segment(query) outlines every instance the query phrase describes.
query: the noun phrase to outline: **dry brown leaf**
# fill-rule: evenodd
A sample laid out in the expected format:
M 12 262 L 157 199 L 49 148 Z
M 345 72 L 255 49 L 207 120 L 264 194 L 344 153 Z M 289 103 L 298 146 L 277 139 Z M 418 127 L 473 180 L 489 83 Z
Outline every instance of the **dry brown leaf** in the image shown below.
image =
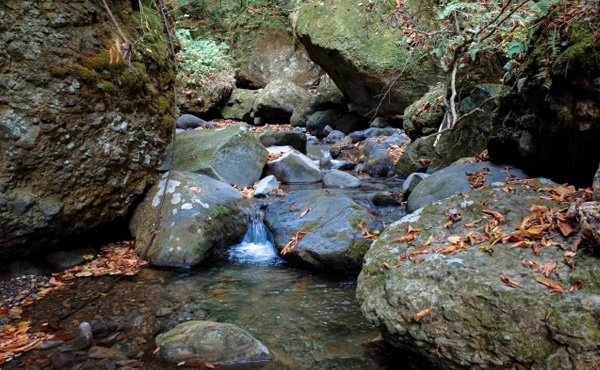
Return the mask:
M 201 193 L 201 188 L 197 186 L 191 186 L 189 189 L 193 192 L 199 194 Z
M 552 271 L 556 270 L 558 266 L 558 263 L 556 262 L 553 262 L 549 263 L 541 264 L 540 267 L 542 274 L 547 277 L 552 273 Z
M 516 189 L 512 186 L 509 185 L 501 189 L 504 192 L 508 194 L 512 194 L 516 193 Z
M 558 282 L 556 282 L 536 276 L 534 278 L 540 283 L 546 286 L 550 289 L 551 292 L 564 292 L 564 287 Z
M 282 256 L 290 252 L 298 243 L 305 234 L 306 236 L 306 232 L 303 232 L 299 231 L 284 247 L 279 254 L 282 255 Z
M 571 293 L 577 291 L 582 287 L 582 283 L 578 281 L 570 288 L 568 292 Z
M 522 288 L 519 284 L 512 280 L 502 275 L 500 275 L 500 277 L 503 283 L 510 287 L 515 288 Z
M 205 364 L 204 362 L 204 367 L 208 368 L 213 369 L 216 367 L 210 363 L 206 362 Z
M 384 262 L 383 264 L 385 268 L 386 267 L 387 269 L 391 269 L 390 265 L 388 263 Z
M 392 240 L 392 243 L 397 242 L 402 242 L 414 240 L 418 234 L 422 231 L 422 227 L 421 229 L 415 229 L 410 225 L 409 225 L 407 230 L 407 234 L 405 236 Z
M 557 225 L 559 229 L 559 230 L 564 237 L 567 237 L 577 232 L 576 231 L 576 230 L 571 227 L 567 222 L 561 219 L 557 219 Z
M 433 307 L 433 305 L 432 303 L 429 307 L 421 311 L 414 315 L 414 317 L 413 317 L 416 322 L 420 321 L 422 318 L 430 315 Z
M 497 220 L 499 224 L 505 223 L 504 222 L 504 218 L 499 212 L 491 210 L 482 210 L 482 213 L 492 216 L 495 220 Z
M 302 218 L 312 210 L 312 208 L 307 208 L 306 210 L 301 213 L 300 218 Z

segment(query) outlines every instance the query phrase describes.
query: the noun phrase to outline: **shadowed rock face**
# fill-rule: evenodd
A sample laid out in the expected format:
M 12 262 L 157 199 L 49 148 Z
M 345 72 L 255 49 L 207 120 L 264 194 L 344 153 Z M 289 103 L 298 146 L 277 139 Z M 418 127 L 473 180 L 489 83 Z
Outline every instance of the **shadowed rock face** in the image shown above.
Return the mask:
M 123 61 L 111 65 L 108 49 L 117 36 L 101 5 L 94 1 L 69 1 L 39 2 L 3 1 L 0 5 L 0 66 L 0 222 L 0 257 L 27 253 L 38 247 L 49 247 L 69 236 L 93 229 L 126 214 L 132 202 L 155 178 L 156 164 L 162 157 L 166 139 L 173 123 L 169 91 L 173 84 L 172 64 L 167 42 L 162 35 L 162 25 L 158 14 L 149 6 L 143 7 L 150 26 L 160 32 L 144 37 L 143 47 L 135 46 L 131 64 Z M 139 26 L 140 12 L 131 8 L 132 2 L 110 1 L 110 5 L 124 31 L 132 41 L 138 40 L 144 32 Z

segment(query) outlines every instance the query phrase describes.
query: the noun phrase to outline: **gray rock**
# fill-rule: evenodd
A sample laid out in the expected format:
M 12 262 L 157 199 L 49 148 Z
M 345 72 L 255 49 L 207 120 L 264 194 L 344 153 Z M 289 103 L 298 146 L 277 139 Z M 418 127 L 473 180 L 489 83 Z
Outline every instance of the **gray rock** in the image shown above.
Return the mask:
M 589 239 L 600 245 L 600 202 L 596 201 L 583 203 L 579 208 L 579 217 L 581 225 L 581 231 L 584 236 Z
M 243 121 L 248 123 L 252 123 L 254 105 L 256 100 L 257 90 L 250 90 L 235 88 L 231 93 L 224 107 L 221 108 L 220 112 L 224 119 L 229 119 Z
M 210 249 L 212 253 L 223 253 L 225 248 L 240 241 L 246 230 L 246 216 L 237 210 L 235 201 L 244 198 L 241 193 L 230 186 L 205 175 L 174 171 L 168 184 L 161 226 L 158 231 L 154 242 L 147 255 L 147 259 L 154 265 L 184 267 L 197 264 L 203 260 Z M 141 253 L 144 249 L 155 222 L 155 215 L 166 181 L 164 177 L 159 183 L 151 188 L 142 203 L 136 208 L 129 227 L 136 238 L 136 250 Z
M 402 191 L 406 197 L 407 196 L 408 196 L 421 181 L 425 178 L 429 176 L 428 174 L 420 173 L 413 173 L 407 177 L 402 186 Z
M 372 230 L 380 229 L 383 225 L 381 219 L 375 216 L 363 205 L 352 199 L 357 191 L 349 190 L 325 189 L 316 190 L 297 190 L 274 202 L 270 205 L 265 214 L 265 222 L 274 235 L 276 249 L 281 251 L 284 247 L 299 231 L 307 233 L 290 252 L 282 256 L 292 264 L 315 270 L 335 271 L 349 273 L 359 273 L 362 261 L 362 257 L 371 244 L 371 240 L 362 238 L 360 224 Z M 300 218 L 300 214 L 310 207 L 311 209 L 304 217 Z
M 393 158 L 389 154 L 385 153 L 376 153 L 369 156 L 365 162 L 363 170 L 371 176 L 374 177 L 387 177 L 393 175 L 395 172 L 395 166 Z
M 280 181 L 284 183 L 298 184 L 299 183 L 313 183 L 322 181 L 322 175 L 320 170 L 313 161 L 298 151 L 294 150 L 286 153 L 281 157 L 267 164 L 266 169 L 266 175 L 273 175 Z
M 341 117 L 335 124 L 336 129 L 348 134 L 352 132 L 357 131 L 364 129 L 368 127 L 368 119 L 362 116 L 355 112 L 348 112 Z
M 510 168 L 508 172 L 503 172 L 507 166 L 488 162 L 478 162 L 447 167 L 422 180 L 412 192 L 408 199 L 407 207 L 409 211 L 413 211 L 437 200 L 444 199 L 453 195 L 461 193 L 467 193 L 473 190 L 470 186 L 466 173 L 472 173 L 480 170 L 485 167 L 489 168 L 491 175 L 483 175 L 486 180 L 484 184 L 486 186 L 496 182 L 504 182 L 509 176 L 514 176 L 520 179 L 529 178 L 526 174 L 514 168 Z
M 437 132 L 444 115 L 444 108 L 442 98 L 444 92 L 443 88 L 443 84 L 440 83 L 430 88 L 425 95 L 406 108 L 404 112 L 403 128 L 408 136 L 414 140 L 422 136 L 428 135 Z
M 44 255 L 44 259 L 46 263 L 50 264 L 55 271 L 61 271 L 83 263 L 86 261 L 83 255 L 96 255 L 96 250 L 90 247 L 85 247 L 80 249 L 72 250 L 68 250 L 52 252 L 48 253 Z
M 339 111 L 331 109 L 329 110 L 316 112 L 309 117 L 306 123 L 306 127 L 310 134 L 320 138 L 326 137 L 325 130 L 326 126 L 335 126 L 336 121 L 339 117 Z
M 390 136 L 400 132 L 402 132 L 400 130 L 395 128 L 390 127 L 380 128 L 372 127 L 365 130 L 364 131 L 364 136 L 367 137 Z
M 326 136 L 325 141 L 327 143 L 333 144 L 336 143 L 344 138 L 346 135 L 342 132 L 338 130 L 333 130 Z
M 354 147 L 352 139 L 349 137 L 345 137 L 338 141 L 330 147 L 330 154 L 334 159 L 339 157 L 339 156 L 343 151 L 347 151 L 353 149 Z
M 369 127 L 372 128 L 385 128 L 390 126 L 390 124 L 389 119 L 388 119 L 384 117 L 377 117 L 370 123 Z
M 91 325 L 87 322 L 81 322 L 74 334 L 73 342 L 71 344 L 75 351 L 79 351 L 88 349 L 92 345 L 93 337 L 93 330 Z
M 208 128 L 215 128 L 211 124 L 191 114 L 184 114 L 178 118 L 176 123 L 176 127 L 185 130 L 190 129 L 194 129 L 199 127 Z
M 334 130 L 330 125 L 326 125 L 323 129 L 323 136 L 326 137 L 334 131 Z
M 179 325 L 167 332 L 156 337 L 156 345 L 161 348 L 159 354 L 161 358 L 167 362 L 176 364 L 182 362 L 189 366 L 199 366 L 209 363 L 218 366 L 223 366 L 250 363 L 269 363 L 271 356 L 269 350 L 260 342 L 245 331 L 231 324 L 205 321 L 190 321 Z
M 352 188 L 360 186 L 361 182 L 358 178 L 352 175 L 342 171 L 333 169 L 326 173 L 323 179 L 324 185 L 325 187 L 342 188 Z
M 174 166 L 174 170 L 200 173 L 204 173 L 229 184 L 233 184 L 243 188 L 251 185 L 259 180 L 264 166 L 267 161 L 267 152 L 264 147 L 246 127 L 238 125 L 234 125 L 223 129 L 213 130 L 193 130 L 180 133 L 176 138 L 176 156 Z M 171 148 L 167 154 L 170 156 Z
M 463 251 L 440 253 L 450 246 L 449 236 L 464 237 L 469 233 L 485 235 L 483 231 L 461 226 L 482 219 L 484 209 L 500 212 L 504 220 L 498 226 L 504 236 L 519 231 L 518 226 L 531 213 L 530 204 L 551 208 L 560 206 L 552 201 L 539 198 L 549 196 L 549 187 L 557 184 L 541 179 L 530 183 L 534 190 L 523 184 L 514 184 L 515 194 L 508 194 L 500 190 L 505 184 L 497 184 L 485 189 L 473 191 L 468 199 L 458 195 L 430 204 L 386 228 L 366 254 L 357 287 L 357 297 L 367 318 L 381 330 L 386 341 L 403 350 L 426 356 L 439 369 L 463 369 L 510 368 L 522 363 L 533 369 L 592 369 L 600 360 L 598 328 L 600 320 L 597 314 L 599 285 L 598 280 L 589 277 L 596 273 L 600 258 L 595 252 L 578 250 L 575 270 L 565 259 L 565 250 L 557 245 L 542 248 L 536 253 L 533 248 L 511 248 L 512 242 L 490 245 L 489 241 L 472 245 L 466 240 Z M 545 236 L 564 246 L 573 245 L 580 235 L 565 238 L 559 233 L 550 232 Z M 398 266 L 398 257 L 417 252 L 432 235 L 432 241 L 425 253 L 407 259 Z M 397 238 L 406 235 L 409 227 L 422 230 L 411 243 L 397 242 Z M 555 293 L 535 279 L 546 279 L 564 286 L 564 293 Z M 463 219 L 444 229 L 448 221 L 446 211 L 456 209 Z M 532 269 L 529 263 L 557 265 L 549 276 L 545 276 L 542 269 Z M 580 291 L 568 292 L 576 282 L 584 282 Z M 414 317 L 429 307 L 430 312 L 418 320 Z M 506 277 L 520 286 L 515 288 L 503 282 Z M 517 236 L 534 243 L 538 236 Z M 485 218 L 478 223 L 483 227 L 493 220 Z M 488 203 L 484 207 L 477 199 Z
M 365 139 L 365 136 L 363 131 L 356 131 L 349 133 L 348 135 L 351 139 L 353 144 L 354 143 L 359 142 Z
M 406 178 L 411 174 L 417 172 L 423 172 L 427 171 L 428 165 L 434 155 L 433 143 L 435 140 L 434 136 L 425 139 L 419 138 L 408 145 L 404 154 L 400 156 L 396 164 L 396 171 L 399 177 Z
M 281 131 L 273 130 L 269 130 L 263 132 L 258 135 L 258 139 L 265 147 L 274 146 L 284 146 L 289 145 L 304 154 L 306 154 L 306 148 L 307 138 L 305 133 L 299 132 Z
M 257 197 L 263 197 L 268 195 L 274 189 L 279 189 L 279 184 L 275 176 L 269 175 L 262 179 L 255 187 L 254 196 Z
M 265 118 L 268 122 L 273 123 L 283 122 L 288 124 L 296 106 L 302 103 L 303 100 L 310 98 L 310 94 L 300 87 L 287 80 L 276 80 L 271 82 L 258 94 L 256 102 L 255 114 Z

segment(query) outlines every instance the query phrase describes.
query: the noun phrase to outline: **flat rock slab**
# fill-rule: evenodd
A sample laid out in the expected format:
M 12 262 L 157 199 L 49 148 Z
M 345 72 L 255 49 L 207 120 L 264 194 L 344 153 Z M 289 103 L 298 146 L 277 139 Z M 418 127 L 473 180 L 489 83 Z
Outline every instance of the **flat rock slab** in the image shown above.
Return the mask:
M 364 238 L 361 232 L 361 224 L 372 230 L 383 228 L 382 221 L 372 214 L 366 206 L 357 202 L 353 197 L 357 193 L 350 190 L 324 189 L 295 191 L 276 201 L 267 209 L 265 216 L 265 222 L 274 234 L 276 248 L 281 251 L 290 240 L 300 232 L 306 233 L 292 250 L 283 257 L 292 263 L 304 267 L 317 270 L 325 270 L 352 273 L 359 273 L 362 260 L 372 241 Z M 310 209 L 302 218 L 301 214 L 308 209 Z
M 207 363 L 214 365 L 230 365 L 254 363 L 268 363 L 270 359 L 270 352 L 264 345 L 245 331 L 231 324 L 206 321 L 190 321 L 179 325 L 173 329 L 156 337 L 156 344 L 160 349 L 159 354 L 162 359 L 171 363 L 185 362 L 186 365 L 203 365 Z
M 389 226 L 366 254 L 362 271 L 358 278 L 357 296 L 366 317 L 381 329 L 387 341 L 397 347 L 427 357 L 439 368 L 454 369 L 528 368 L 533 369 L 594 369 L 600 362 L 600 268 L 600 257 L 589 244 L 584 243 L 573 253 L 578 234 L 563 238 L 556 227 L 545 229 L 545 239 L 533 230 L 520 236 L 520 240 L 526 240 L 525 247 L 512 247 L 519 239 L 492 244 L 490 238 L 471 244 L 466 234 L 486 236 L 481 228 L 464 228 L 466 224 L 476 222 L 482 227 L 493 220 L 484 217 L 483 209 L 499 212 L 504 220 L 489 229 L 493 239 L 512 234 L 531 213 L 530 204 L 551 208 L 564 206 L 539 197 L 549 195 L 549 189 L 557 184 L 541 179 L 511 185 L 515 190 L 514 195 L 502 192 L 502 184 L 471 192 L 468 198 L 458 195 L 432 203 Z M 465 238 L 464 249 L 454 253 L 446 250 L 457 237 Z M 444 229 L 448 221 L 447 210 L 462 214 L 462 220 Z M 420 230 L 410 242 L 397 240 L 407 235 L 409 226 Z M 562 292 L 554 292 L 545 284 L 556 284 Z M 581 289 L 568 290 L 580 282 Z M 541 243 L 536 255 L 535 242 Z M 487 202 L 485 208 L 477 199 Z
M 503 182 L 508 178 L 513 176 L 519 179 L 530 177 L 518 169 L 502 164 L 496 164 L 489 162 L 477 162 L 450 166 L 438 171 L 423 179 L 414 189 L 411 193 L 408 199 L 407 208 L 412 211 L 420 208 L 434 201 L 446 198 L 459 193 L 467 193 L 473 190 L 467 178 L 466 173 L 471 173 L 479 171 L 485 167 L 489 168 L 490 175 L 482 175 L 485 179 L 484 186 L 488 186 L 495 182 Z
M 174 171 L 168 183 L 164 205 L 162 222 L 152 246 L 146 257 L 152 264 L 160 266 L 185 267 L 197 264 L 203 260 L 207 252 L 213 248 L 221 249 L 239 242 L 245 233 L 247 223 L 242 212 L 237 211 L 235 202 L 245 197 L 241 193 L 232 187 L 207 175 Z M 145 247 L 156 220 L 157 209 L 166 181 L 164 175 L 162 180 L 150 189 L 142 203 L 136 208 L 129 227 L 136 238 L 136 249 L 140 254 Z

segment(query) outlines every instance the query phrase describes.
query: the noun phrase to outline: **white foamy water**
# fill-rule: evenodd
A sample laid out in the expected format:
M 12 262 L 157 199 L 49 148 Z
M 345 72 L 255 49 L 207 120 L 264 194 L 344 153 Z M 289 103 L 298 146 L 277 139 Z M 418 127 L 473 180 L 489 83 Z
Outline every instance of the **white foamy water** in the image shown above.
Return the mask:
M 256 213 L 251 216 L 250 224 L 242 242 L 230 248 L 229 255 L 230 259 L 238 263 L 247 264 L 270 265 L 284 262 L 279 256 L 273 244 L 271 234 L 264 224 L 260 213 Z

